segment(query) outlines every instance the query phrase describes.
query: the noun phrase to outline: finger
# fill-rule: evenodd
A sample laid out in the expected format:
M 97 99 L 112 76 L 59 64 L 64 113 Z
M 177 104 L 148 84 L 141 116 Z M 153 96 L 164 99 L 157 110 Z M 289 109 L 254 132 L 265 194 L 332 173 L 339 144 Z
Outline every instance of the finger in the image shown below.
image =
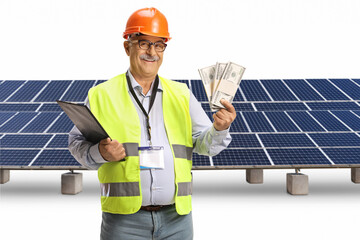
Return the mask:
M 214 121 L 215 123 L 219 124 L 223 124 L 224 121 L 215 114 L 213 115 Z
M 215 113 L 216 116 L 221 119 L 225 119 L 226 117 L 226 116 L 223 112 L 219 111 Z
M 226 110 L 232 113 L 236 112 L 234 106 L 228 101 L 224 99 L 221 99 L 220 101 L 222 105 L 226 108 Z
M 112 143 L 111 142 L 110 138 L 105 138 L 107 139 L 102 139 L 100 142 L 100 144 L 105 145 Z

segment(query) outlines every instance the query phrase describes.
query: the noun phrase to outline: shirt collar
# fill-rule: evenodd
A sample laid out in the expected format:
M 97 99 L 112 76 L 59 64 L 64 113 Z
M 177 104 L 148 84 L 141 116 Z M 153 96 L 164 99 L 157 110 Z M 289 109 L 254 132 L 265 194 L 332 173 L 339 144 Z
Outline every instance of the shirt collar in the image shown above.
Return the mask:
M 127 73 L 128 72 L 131 84 L 134 90 L 137 90 L 141 92 L 142 94 L 142 88 L 138 82 L 137 82 L 131 73 L 129 69 L 128 69 Z M 158 90 L 159 91 L 163 91 L 161 81 L 159 81 Z M 147 93 L 151 95 L 154 81 L 153 81 L 151 85 L 150 91 Z

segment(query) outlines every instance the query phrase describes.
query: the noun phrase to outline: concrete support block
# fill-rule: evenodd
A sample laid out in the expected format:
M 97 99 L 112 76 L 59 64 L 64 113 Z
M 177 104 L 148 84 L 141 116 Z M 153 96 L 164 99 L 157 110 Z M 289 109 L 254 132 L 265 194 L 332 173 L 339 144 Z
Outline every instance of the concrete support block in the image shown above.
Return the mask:
M 287 192 L 293 195 L 307 195 L 308 193 L 308 175 L 303 174 L 299 173 L 287 173 Z
M 61 190 L 62 194 L 70 194 L 74 195 L 82 191 L 82 173 L 78 173 L 68 172 L 69 173 L 62 174 L 61 177 Z
M 246 180 L 248 183 L 255 184 L 259 184 L 263 183 L 263 169 L 246 169 Z
M 10 178 L 10 170 L 8 170 L 0 169 L 0 184 L 4 184 L 8 182 Z
M 360 183 L 360 168 L 351 168 L 351 178 L 352 182 L 356 183 Z

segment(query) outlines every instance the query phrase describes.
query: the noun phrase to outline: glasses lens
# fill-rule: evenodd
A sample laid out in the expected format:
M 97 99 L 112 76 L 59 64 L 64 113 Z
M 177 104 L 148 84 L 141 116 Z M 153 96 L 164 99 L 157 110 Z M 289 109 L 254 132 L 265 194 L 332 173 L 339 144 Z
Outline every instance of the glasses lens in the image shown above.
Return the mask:
M 142 49 L 146 50 L 150 48 L 150 43 L 146 40 L 139 40 L 139 47 Z
M 161 42 L 157 42 L 153 45 L 155 46 L 155 50 L 161 52 L 165 50 L 166 46 L 166 44 Z

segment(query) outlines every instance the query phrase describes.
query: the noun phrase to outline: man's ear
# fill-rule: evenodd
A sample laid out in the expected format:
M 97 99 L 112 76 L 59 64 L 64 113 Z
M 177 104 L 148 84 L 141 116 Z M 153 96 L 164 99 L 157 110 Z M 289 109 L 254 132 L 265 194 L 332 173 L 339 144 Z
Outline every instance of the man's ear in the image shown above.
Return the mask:
M 130 43 L 128 41 L 124 41 L 123 46 L 124 44 L 124 48 L 125 50 L 127 55 L 129 56 L 130 54 Z

